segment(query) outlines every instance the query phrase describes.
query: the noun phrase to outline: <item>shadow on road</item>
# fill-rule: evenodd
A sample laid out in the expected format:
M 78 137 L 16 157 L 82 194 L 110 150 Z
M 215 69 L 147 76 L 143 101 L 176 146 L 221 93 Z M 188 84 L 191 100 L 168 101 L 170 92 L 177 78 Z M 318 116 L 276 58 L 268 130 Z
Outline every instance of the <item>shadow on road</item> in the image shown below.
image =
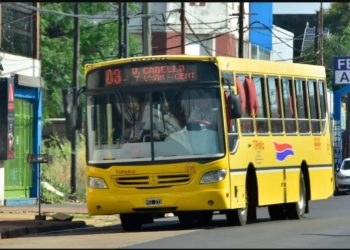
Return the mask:
M 209 226 L 188 228 L 180 224 L 176 217 L 168 219 L 157 219 L 153 222 L 155 223 L 145 224 L 142 226 L 141 230 L 129 232 L 128 231 L 124 231 L 120 224 L 114 225 L 104 226 L 98 227 L 87 225 L 86 227 L 74 229 L 56 231 L 39 234 L 31 235 L 31 237 L 39 237 L 57 235 L 63 236 L 72 235 L 80 235 L 103 234 L 126 233 L 126 234 L 135 233 L 153 232 L 162 231 L 170 231 L 193 230 L 208 230 L 217 228 L 234 227 L 227 224 L 226 219 L 213 219 L 212 223 Z M 246 225 L 247 226 L 253 224 L 271 221 L 269 218 L 262 218 Z

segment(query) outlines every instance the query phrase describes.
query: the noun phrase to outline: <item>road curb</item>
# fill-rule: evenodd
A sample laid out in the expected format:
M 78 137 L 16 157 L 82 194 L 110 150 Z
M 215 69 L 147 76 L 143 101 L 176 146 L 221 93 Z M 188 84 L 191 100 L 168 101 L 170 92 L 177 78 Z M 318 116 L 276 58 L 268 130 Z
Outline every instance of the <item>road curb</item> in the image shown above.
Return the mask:
M 86 225 L 85 221 L 62 222 L 56 221 L 48 221 L 51 225 L 47 225 L 39 224 L 35 226 L 31 227 L 27 227 L 11 229 L 0 232 L 0 241 L 1 239 L 14 238 L 24 236 L 31 234 L 36 234 L 40 233 L 56 231 L 56 230 L 71 229 L 86 227 Z

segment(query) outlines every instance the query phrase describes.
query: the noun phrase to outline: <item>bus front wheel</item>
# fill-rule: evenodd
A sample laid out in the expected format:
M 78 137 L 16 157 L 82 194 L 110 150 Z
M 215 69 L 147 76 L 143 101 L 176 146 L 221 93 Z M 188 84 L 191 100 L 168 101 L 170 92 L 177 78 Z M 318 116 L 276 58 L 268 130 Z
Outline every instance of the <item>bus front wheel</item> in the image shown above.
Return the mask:
M 238 226 L 242 226 L 246 224 L 247 223 L 247 219 L 248 209 L 246 208 L 240 208 L 238 209 L 230 210 L 226 212 L 226 215 L 227 221 L 229 225 Z

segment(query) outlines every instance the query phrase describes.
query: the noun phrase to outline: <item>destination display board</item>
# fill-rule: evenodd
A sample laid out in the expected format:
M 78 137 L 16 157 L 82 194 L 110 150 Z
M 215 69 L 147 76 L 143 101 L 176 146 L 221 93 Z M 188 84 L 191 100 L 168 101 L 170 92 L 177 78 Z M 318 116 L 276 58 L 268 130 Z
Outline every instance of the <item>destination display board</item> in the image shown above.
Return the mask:
M 130 85 L 164 84 L 174 84 L 188 82 L 193 82 L 198 83 L 202 82 L 219 81 L 218 69 L 215 64 L 211 62 L 191 61 L 164 61 L 158 62 L 137 62 L 126 64 L 121 64 L 111 65 L 107 67 L 102 67 L 95 70 L 88 74 L 87 79 L 87 89 L 94 89 L 117 86 Z

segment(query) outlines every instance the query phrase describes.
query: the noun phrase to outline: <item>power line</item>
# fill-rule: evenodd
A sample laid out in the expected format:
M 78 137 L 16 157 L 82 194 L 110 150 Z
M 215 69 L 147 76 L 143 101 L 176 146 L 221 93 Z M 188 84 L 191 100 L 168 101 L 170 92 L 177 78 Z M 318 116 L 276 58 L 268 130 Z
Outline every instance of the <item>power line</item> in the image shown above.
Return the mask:
M 29 10 L 41 12 L 45 14 L 52 14 L 64 16 L 69 17 L 75 17 L 92 20 L 102 19 L 109 20 L 118 20 L 118 17 L 115 15 L 103 14 L 105 15 L 99 15 L 77 14 L 62 12 L 54 10 L 39 8 L 32 6 L 31 6 L 16 2 L 15 4 Z M 127 18 L 130 19 L 136 18 L 145 16 L 141 13 L 136 13 L 136 14 L 129 16 L 128 14 Z M 5 5 L 14 4 L 12 3 L 2 3 Z M 164 13 L 170 12 L 172 11 L 167 11 Z
M 275 60 L 278 61 L 284 61 L 293 60 L 294 61 L 296 59 L 300 59 L 310 56 L 314 56 L 314 53 L 312 52 L 310 52 L 301 56 L 291 58 L 287 59 Z
M 275 34 L 270 27 L 263 23 L 259 21 L 256 21 L 252 22 L 249 26 L 250 29 L 252 29 L 251 26 L 256 23 L 260 24 L 270 31 L 276 38 L 286 45 L 294 50 L 295 49 L 299 51 L 299 52 L 302 51 L 298 49 L 293 47 L 294 46 L 291 46 L 280 38 L 280 37 Z
M 210 54 L 210 53 L 206 46 L 204 46 L 204 45 L 200 39 L 194 31 L 188 21 L 186 17 L 185 20 L 189 28 L 193 34 L 197 39 L 200 43 L 203 48 L 205 48 L 206 51 L 209 56 Z
M 20 3 L 15 3 L 25 8 L 42 12 L 50 13 L 60 15 L 68 16 L 73 17 L 78 16 L 73 14 L 61 12 L 53 10 L 44 9 L 38 8 L 32 6 L 24 5 Z M 204 22 L 187 11 L 186 10 L 186 14 L 188 14 L 201 22 L 197 23 L 194 24 L 203 24 L 214 30 L 214 31 L 223 28 L 221 27 L 215 29 L 208 24 L 215 24 L 231 20 L 234 18 L 227 18 L 227 19 L 214 22 Z M 110 19 L 115 20 L 118 18 L 115 16 L 111 16 L 105 15 L 101 16 L 97 15 L 81 15 L 81 14 L 77 17 L 92 19 L 100 19 L 98 18 L 105 19 Z M 128 18 L 142 17 L 143 15 L 139 13 L 137 14 Z M 274 34 L 274 36 L 278 38 L 281 42 L 286 44 L 283 40 L 281 40 L 278 36 Z M 175 11 L 174 10 L 168 11 L 170 14 Z M 84 29 L 88 29 L 90 27 L 81 27 Z M 161 15 L 159 14 L 153 14 L 151 16 Z M 64 34 L 69 34 L 73 31 L 68 31 L 70 32 L 68 32 Z M 255 21 L 264 25 L 266 25 L 258 21 Z M 100 25 L 104 25 L 108 23 L 104 23 Z M 200 42 L 205 41 L 199 39 Z M 187 22 L 189 24 L 188 19 Z M 178 24 L 174 24 L 172 25 L 176 25 Z M 288 45 L 286 46 L 291 46 L 287 44 Z

